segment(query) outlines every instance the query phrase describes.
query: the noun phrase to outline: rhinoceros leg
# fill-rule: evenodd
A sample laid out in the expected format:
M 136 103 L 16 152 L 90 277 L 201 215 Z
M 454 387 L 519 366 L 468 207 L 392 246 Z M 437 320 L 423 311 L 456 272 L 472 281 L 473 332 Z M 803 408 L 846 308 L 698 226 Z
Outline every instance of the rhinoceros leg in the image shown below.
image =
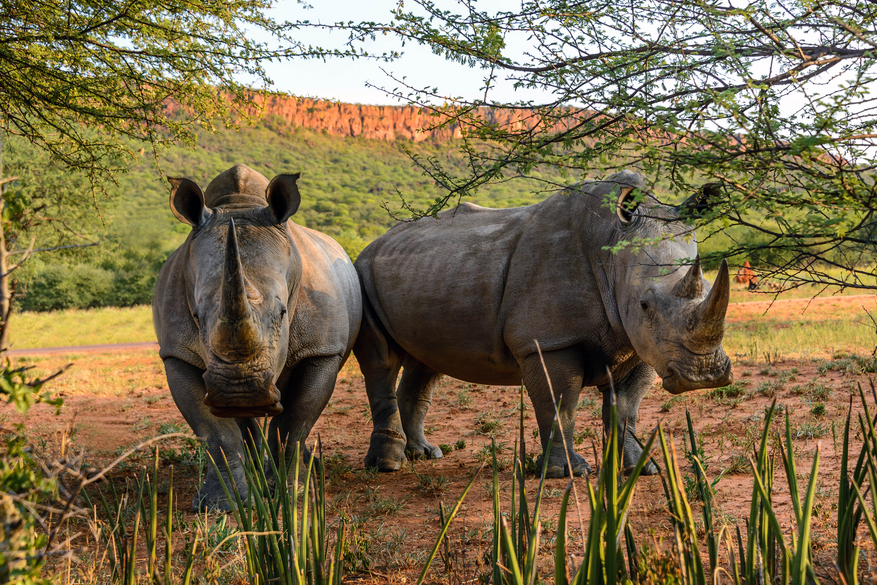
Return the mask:
M 401 364 L 401 353 L 377 319 L 366 297 L 363 297 L 363 318 L 359 334 L 354 345 L 353 351 L 363 373 L 373 421 L 373 430 L 368 451 L 364 461 L 366 467 L 374 467 L 385 472 L 398 470 L 407 459 L 405 454 L 406 436 L 402 424 L 396 393 L 396 383 Z
M 559 350 L 543 354 L 560 415 L 559 426 L 562 426 L 565 443 L 561 440 L 560 429 L 556 430 L 554 439 L 549 445 L 549 439 L 555 418 L 555 408 L 548 382 L 538 354 L 534 354 L 525 359 L 522 365 L 523 379 L 535 411 L 543 449 L 543 454 L 539 461 L 540 467 L 547 453 L 548 457 L 546 477 L 553 478 L 569 476 L 571 463 L 573 474 L 578 476 L 590 474 L 590 468 L 585 459 L 574 451 L 573 440 L 577 402 L 582 388 L 583 376 L 580 353 L 575 350 Z M 569 457 L 569 465 L 567 461 L 567 453 Z
M 644 363 L 640 363 L 628 374 L 622 378 L 614 381 L 619 428 L 622 433 L 626 430 L 624 440 L 618 444 L 622 450 L 622 465 L 625 473 L 631 472 L 643 452 L 636 439 L 636 428 L 639 406 L 655 379 L 656 374 L 654 369 Z M 603 392 L 603 402 L 602 415 L 604 426 L 604 432 L 608 432 L 609 428 L 610 405 L 610 395 L 608 386 L 602 386 L 598 388 Z M 649 460 L 642 471 L 642 475 L 653 475 L 658 473 L 657 467 Z
M 280 444 L 284 445 L 287 462 L 292 463 L 297 441 L 301 441 L 301 455 L 306 463 L 311 455 L 305 444 L 311 430 L 330 399 L 335 385 L 337 374 L 342 364 L 342 356 L 335 356 L 309 358 L 298 364 L 282 390 L 282 398 L 283 412 L 273 417 L 268 429 L 268 443 L 275 461 L 279 461 Z
M 210 413 L 209 408 L 202 403 L 207 392 L 202 377 L 204 371 L 176 358 L 168 358 L 164 361 L 169 387 L 176 405 L 196 435 L 206 441 L 208 453 L 216 463 L 228 488 L 231 489 L 228 471 L 241 496 L 245 501 L 248 491 L 242 460 L 242 438 L 238 425 L 234 419 L 217 417 Z M 232 508 L 225 494 L 220 479 L 213 465 L 208 462 L 205 482 L 194 496 L 192 504 L 194 510 L 217 509 L 227 511 Z M 227 459 L 229 468 L 224 465 Z
M 404 368 L 397 392 L 397 398 L 403 427 L 407 440 L 405 451 L 407 455 L 414 459 L 429 458 L 437 459 L 442 457 L 442 451 L 427 441 L 423 429 L 424 421 L 431 403 L 434 387 L 441 374 L 409 356 L 404 361 Z

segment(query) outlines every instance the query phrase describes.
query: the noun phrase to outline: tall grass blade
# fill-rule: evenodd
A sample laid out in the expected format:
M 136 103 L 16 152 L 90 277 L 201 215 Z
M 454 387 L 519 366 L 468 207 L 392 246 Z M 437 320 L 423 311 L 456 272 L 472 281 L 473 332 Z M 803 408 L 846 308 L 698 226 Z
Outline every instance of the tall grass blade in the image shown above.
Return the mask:
M 714 581 L 714 576 L 717 569 L 718 552 L 713 523 L 712 498 L 712 487 L 707 479 L 703 465 L 698 456 L 700 452 L 697 442 L 689 410 L 686 408 L 686 419 L 692 458 L 694 462 L 693 468 L 698 492 L 702 503 L 702 509 L 710 566 L 710 581 Z
M 674 534 L 684 580 L 693 585 L 706 585 L 706 578 L 699 550 L 697 532 L 692 511 L 687 499 L 681 473 L 673 444 L 666 441 L 662 430 L 659 430 L 659 437 L 664 458 L 667 478 L 664 484 L 666 494 L 670 505 L 671 519 L 674 526 Z
M 555 553 L 554 581 L 555 585 L 568 585 L 569 581 L 569 577 L 567 569 L 566 549 L 567 527 L 567 513 L 570 495 L 572 490 L 572 479 L 564 491 L 559 514 Z
M 792 585 L 806 585 L 809 579 L 815 579 L 810 561 L 811 540 L 810 535 L 813 503 L 815 495 L 820 456 L 820 449 L 818 445 L 813 461 L 809 483 L 802 509 L 802 521 L 798 528 L 798 538 L 795 549 L 795 555 L 792 567 L 791 579 Z
M 447 518 L 443 526 L 440 534 L 428 558 L 416 583 L 417 585 L 421 585 L 424 581 L 427 573 L 443 541 L 451 523 L 456 516 L 466 496 L 477 478 L 484 467 L 486 463 L 482 463 L 476 471 L 472 478 L 457 501 L 455 506 Z

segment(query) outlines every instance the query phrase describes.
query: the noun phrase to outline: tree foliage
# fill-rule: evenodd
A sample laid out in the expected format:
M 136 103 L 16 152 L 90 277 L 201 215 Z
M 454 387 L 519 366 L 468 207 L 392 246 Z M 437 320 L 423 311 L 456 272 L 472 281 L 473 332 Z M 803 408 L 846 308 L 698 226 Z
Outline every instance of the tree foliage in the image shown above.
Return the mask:
M 154 278 L 165 259 L 183 240 L 190 229 L 175 218 L 169 211 L 166 186 L 156 167 L 171 176 L 187 176 L 205 187 L 217 174 L 241 162 L 270 178 L 282 172 L 301 172 L 300 187 L 303 202 L 292 221 L 333 236 L 353 259 L 368 243 L 396 223 L 385 207 L 395 215 L 404 214 L 397 198 L 397 189 L 405 193 L 406 201 L 417 207 L 427 207 L 443 191 L 413 166 L 406 152 L 425 158 L 441 158 L 448 167 L 462 171 L 466 161 L 445 142 L 382 141 L 328 135 L 316 130 L 290 127 L 285 121 L 267 117 L 250 126 L 213 133 L 198 131 L 198 148 L 170 147 L 153 163 L 149 152 L 117 179 L 119 185 L 108 188 L 111 196 L 97 213 L 87 205 L 78 216 L 79 242 L 98 242 L 100 246 L 64 249 L 34 255 L 14 276 L 19 280 L 15 305 L 19 310 L 52 310 L 72 307 L 121 306 L 151 303 Z M 534 173 L 533 178 L 485 186 L 471 201 L 490 207 L 520 206 L 538 202 L 546 197 L 537 178 L 548 180 L 553 175 Z M 43 184 L 61 186 L 67 176 L 87 192 L 87 179 L 55 167 L 33 165 L 44 170 Z M 30 228 L 21 247 L 27 248 L 30 235 L 35 235 L 40 249 L 70 240 L 58 240 L 51 222 Z M 30 149 L 12 149 L 6 151 L 11 174 L 27 177 Z M 24 179 L 10 186 L 6 198 L 23 197 L 42 206 L 41 190 L 26 190 Z M 553 181 L 561 180 L 555 171 Z
M 83 170 L 92 178 L 125 169 L 132 154 L 128 146 L 133 142 L 144 142 L 158 148 L 171 144 L 193 142 L 196 128 L 230 120 L 229 114 L 249 104 L 247 79 L 266 86 L 270 83 L 262 66 L 266 60 L 310 51 L 286 36 L 284 25 L 265 15 L 272 4 L 269 0 L 231 0 L 220 2 L 205 0 L 60 0 L 11 0 L 0 5 L 0 131 L 25 138 L 70 168 Z
M 448 59 L 484 70 L 484 87 L 475 95 L 454 97 L 454 88 L 413 87 L 397 76 L 395 89 L 386 91 L 433 110 L 437 125 L 461 124 L 465 128 L 462 148 L 470 160 L 468 172 L 454 174 L 437 159 L 418 159 L 424 170 L 447 188 L 444 196 L 418 213 L 427 215 L 491 182 L 549 166 L 570 173 L 569 182 L 624 167 L 636 167 L 680 198 L 705 183 L 714 183 L 720 196 L 695 220 L 703 239 L 721 235 L 725 255 L 758 261 L 762 268 L 799 282 L 810 281 L 866 288 L 877 249 L 877 187 L 874 182 L 876 103 L 870 91 L 877 69 L 877 5 L 866 1 L 758 0 L 751 2 L 716 0 L 647 0 L 615 1 L 525 0 L 512 11 L 483 11 L 476 0 L 453 2 L 413 0 L 397 6 L 388 21 L 347 25 L 353 44 L 367 32 L 377 31 L 428 46 Z M 499 79 L 518 90 L 540 90 L 541 99 L 513 100 L 494 99 Z M 511 123 L 498 123 L 490 111 L 516 111 Z

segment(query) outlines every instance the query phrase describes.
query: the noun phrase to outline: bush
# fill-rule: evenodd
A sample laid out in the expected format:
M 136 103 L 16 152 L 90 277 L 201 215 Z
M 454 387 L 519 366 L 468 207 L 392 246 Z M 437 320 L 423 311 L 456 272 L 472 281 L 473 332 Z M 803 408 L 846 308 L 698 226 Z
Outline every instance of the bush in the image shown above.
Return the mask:
M 20 297 L 18 304 L 22 310 L 45 311 L 72 308 L 88 308 L 102 306 L 113 287 L 113 276 L 111 272 L 95 266 L 84 264 L 72 266 L 67 264 L 47 264 L 32 268 L 24 293 Z
M 57 483 L 55 479 L 46 475 L 30 455 L 24 437 L 26 433 L 23 425 L 17 425 L 14 433 L 7 434 L 0 451 L 0 583 L 23 583 L 34 585 L 51 583 L 50 579 L 40 577 L 47 559 L 43 553 L 47 543 L 47 536 L 38 526 L 44 521 L 36 517 L 33 505 L 52 498 L 57 494 Z M 40 393 L 42 381 L 29 381 L 25 379 L 25 370 L 11 368 L 7 362 L 0 370 L 0 398 L 14 405 L 17 411 L 24 415 L 35 402 L 45 401 L 60 408 L 61 401 L 52 399 L 45 393 Z

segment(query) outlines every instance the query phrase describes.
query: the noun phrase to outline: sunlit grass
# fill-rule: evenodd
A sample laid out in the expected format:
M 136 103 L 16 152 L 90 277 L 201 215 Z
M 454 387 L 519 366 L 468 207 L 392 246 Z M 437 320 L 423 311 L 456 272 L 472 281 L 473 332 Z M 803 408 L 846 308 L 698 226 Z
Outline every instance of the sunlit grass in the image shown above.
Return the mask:
M 23 312 L 15 314 L 10 322 L 10 338 L 15 349 L 143 342 L 155 342 L 156 338 L 153 328 L 151 307 L 145 305 L 127 308 L 105 308 L 85 310 L 75 309 L 47 312 Z
M 745 321 L 729 322 L 725 332 L 724 347 L 732 358 L 744 358 L 755 361 L 763 361 L 767 355 L 771 359 L 795 357 L 824 357 L 840 352 L 856 354 L 870 354 L 877 346 L 877 332 L 863 310 L 851 310 L 844 318 L 816 319 L 806 313 L 794 319 L 778 319 L 759 315 L 751 316 Z
M 745 356 L 762 359 L 764 353 L 779 354 L 784 357 L 802 357 L 829 354 L 839 351 L 854 353 L 870 353 L 877 345 L 877 333 L 864 311 L 860 309 L 818 307 L 814 304 L 811 309 L 793 318 L 777 318 L 772 309 L 762 316 L 761 311 L 743 321 L 734 319 L 735 307 L 729 309 L 729 321 L 724 344 L 732 358 Z M 24 312 L 15 314 L 11 326 L 13 348 L 35 348 L 141 342 L 155 341 L 150 306 L 138 306 L 129 308 L 106 308 L 86 310 L 70 310 L 41 313 Z M 770 301 L 771 297 L 733 289 L 731 302 Z M 814 287 L 805 287 L 781 294 L 778 299 L 805 298 L 818 292 Z M 707 274 L 707 278 L 714 279 L 714 274 Z M 831 296 L 821 295 L 820 300 Z
M 166 387 L 166 379 L 163 365 L 156 349 L 129 350 L 123 351 L 23 356 L 15 356 L 11 359 L 16 366 L 31 366 L 30 375 L 35 378 L 42 378 L 51 375 L 69 364 L 70 368 L 62 375 L 51 381 L 51 393 L 67 395 L 122 396 L 137 394 L 142 391 Z

